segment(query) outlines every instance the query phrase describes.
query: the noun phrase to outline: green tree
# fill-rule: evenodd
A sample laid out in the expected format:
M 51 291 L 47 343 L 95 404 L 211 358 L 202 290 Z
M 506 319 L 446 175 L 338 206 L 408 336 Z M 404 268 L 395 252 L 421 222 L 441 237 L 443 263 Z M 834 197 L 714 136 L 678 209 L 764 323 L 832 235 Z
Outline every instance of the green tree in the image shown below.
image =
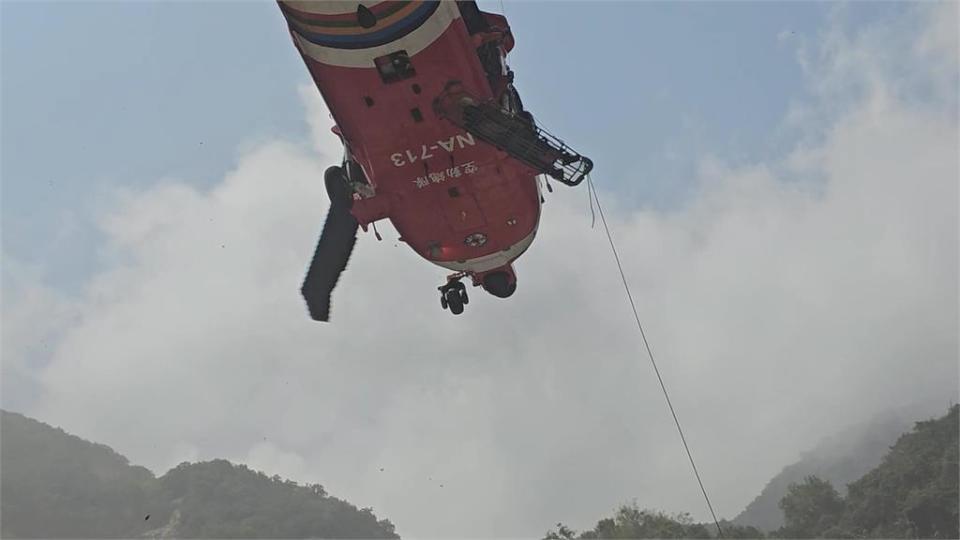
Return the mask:
M 561 523 L 558 523 L 556 530 L 549 530 L 544 537 L 544 540 L 572 540 L 577 538 L 576 533 L 574 530 L 567 527 Z
M 960 407 L 954 405 L 947 415 L 939 419 L 917 422 L 912 432 L 901 436 L 879 466 L 848 486 L 847 510 L 842 524 L 856 536 L 887 537 L 960 538 L 958 507 L 958 460 Z
M 738 525 L 730 521 L 721 519 L 720 524 L 723 538 L 738 539 L 750 539 L 765 538 L 764 533 L 758 527 Z M 711 526 L 711 524 L 705 524 L 711 533 L 716 533 L 716 528 Z
M 960 445 L 960 407 L 954 405 L 947 414 L 939 419 L 917 422 L 912 432 L 902 435 L 886 454 L 881 464 L 856 481 L 849 484 L 847 497 L 842 500 L 829 483 L 814 477 L 808 477 L 803 484 L 792 484 L 780 504 L 787 524 L 777 532 L 778 536 L 796 538 L 826 537 L 837 538 L 960 538 L 960 516 L 958 512 L 960 473 L 958 469 L 958 449 Z
M 671 515 L 660 511 L 642 510 L 634 503 L 620 506 L 613 518 L 601 519 L 592 530 L 585 531 L 577 535 L 575 531 L 558 522 L 556 530 L 548 531 L 544 540 L 570 540 L 574 538 L 587 539 L 667 538 L 711 538 L 710 534 L 705 526 L 694 522 L 687 512 Z
M 793 483 L 788 487 L 788 491 L 779 504 L 784 513 L 785 525 L 778 532 L 778 536 L 790 538 L 815 538 L 820 536 L 826 531 L 835 527 L 839 522 L 844 510 L 844 501 L 830 483 L 815 476 L 807 476 L 802 483 Z

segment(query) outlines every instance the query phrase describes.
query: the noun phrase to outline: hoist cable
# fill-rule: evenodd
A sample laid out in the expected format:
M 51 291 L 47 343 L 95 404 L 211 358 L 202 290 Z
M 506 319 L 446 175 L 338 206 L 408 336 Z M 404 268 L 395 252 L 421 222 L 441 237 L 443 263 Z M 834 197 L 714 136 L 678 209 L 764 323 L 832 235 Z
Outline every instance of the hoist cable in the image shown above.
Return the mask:
M 615 244 L 600 203 L 597 193 L 589 174 L 587 178 L 588 188 L 588 195 L 592 194 L 592 200 L 594 200 L 612 252 L 614 256 L 628 300 L 632 309 L 637 326 L 650 361 L 677 429 L 682 443 L 695 476 L 714 522 L 717 528 L 719 537 L 723 538 L 723 532 L 716 515 L 696 465 L 679 420 L 656 362 L 643 327 Z

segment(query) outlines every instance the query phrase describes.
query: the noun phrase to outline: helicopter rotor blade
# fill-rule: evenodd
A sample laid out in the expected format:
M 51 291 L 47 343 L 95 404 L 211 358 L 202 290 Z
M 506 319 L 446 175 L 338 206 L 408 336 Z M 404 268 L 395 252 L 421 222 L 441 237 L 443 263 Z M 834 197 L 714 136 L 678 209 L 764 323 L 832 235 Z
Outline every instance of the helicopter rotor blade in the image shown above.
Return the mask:
M 351 213 L 348 204 L 338 197 L 331 197 L 331 203 L 325 223 L 301 289 L 312 319 L 325 322 L 329 321 L 331 298 L 332 293 L 342 273 L 345 269 L 356 242 L 359 223 Z

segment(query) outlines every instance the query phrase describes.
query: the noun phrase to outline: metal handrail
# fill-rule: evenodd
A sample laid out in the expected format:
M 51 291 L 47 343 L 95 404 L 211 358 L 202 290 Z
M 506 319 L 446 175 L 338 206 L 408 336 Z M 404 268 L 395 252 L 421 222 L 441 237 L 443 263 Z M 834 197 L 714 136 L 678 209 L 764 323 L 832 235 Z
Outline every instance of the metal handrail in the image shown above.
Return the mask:
M 453 82 L 446 89 L 434 102 L 434 109 L 441 116 L 516 159 L 568 186 L 577 186 L 592 169 L 594 163 L 590 159 L 574 151 L 560 139 L 537 126 L 530 120 L 503 109 L 493 101 L 479 101 L 468 94 L 459 83 Z

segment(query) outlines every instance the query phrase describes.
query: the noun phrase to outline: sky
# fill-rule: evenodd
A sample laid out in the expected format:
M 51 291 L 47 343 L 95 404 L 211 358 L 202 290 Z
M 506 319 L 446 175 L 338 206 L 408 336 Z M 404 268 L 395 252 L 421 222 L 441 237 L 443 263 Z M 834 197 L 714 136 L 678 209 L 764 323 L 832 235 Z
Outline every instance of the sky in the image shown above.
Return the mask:
M 445 274 L 399 243 L 387 224 L 382 243 L 363 235 L 335 294 L 335 322 L 319 326 L 308 319 L 297 290 L 327 209 L 321 171 L 341 157 L 325 111 L 273 3 L 0 2 L 0 143 L 2 290 L 0 404 L 107 445 L 159 474 L 182 461 L 223 457 L 303 482 L 320 482 L 331 492 L 394 522 L 409 537 L 514 537 L 540 534 L 558 521 L 583 530 L 624 502 L 708 518 L 651 367 L 644 356 L 602 228 L 592 226 L 586 190 L 557 187 L 547 199 L 538 240 L 518 262 L 519 292 L 506 301 L 475 292 L 464 316 L 453 317 L 439 308 L 435 291 Z M 957 3 L 606 3 L 483 1 L 480 7 L 507 14 L 518 44 L 509 59 L 525 104 L 549 129 L 595 161 L 595 180 L 652 346 L 719 516 L 736 516 L 772 476 L 825 436 L 899 407 L 934 416 L 958 399 L 958 72 Z

